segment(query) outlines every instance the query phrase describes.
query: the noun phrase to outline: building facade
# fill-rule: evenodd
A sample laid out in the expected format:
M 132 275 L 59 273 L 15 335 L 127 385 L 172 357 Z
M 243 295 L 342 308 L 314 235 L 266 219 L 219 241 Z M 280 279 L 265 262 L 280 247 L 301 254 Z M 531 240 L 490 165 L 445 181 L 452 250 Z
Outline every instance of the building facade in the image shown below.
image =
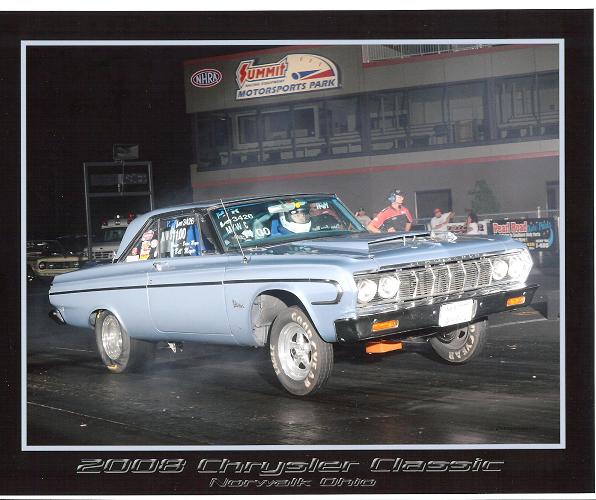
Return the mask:
M 407 191 L 406 204 L 419 221 L 429 218 L 435 205 L 462 215 L 479 204 L 481 213 L 533 212 L 558 209 L 559 163 L 559 46 L 555 44 L 486 46 L 340 45 L 282 47 L 185 62 L 186 108 L 192 119 L 195 162 L 190 167 L 194 199 L 283 192 L 335 192 L 353 209 L 364 207 L 370 215 L 385 207 L 387 192 L 395 188 Z M 495 203 L 482 206 L 488 190 Z

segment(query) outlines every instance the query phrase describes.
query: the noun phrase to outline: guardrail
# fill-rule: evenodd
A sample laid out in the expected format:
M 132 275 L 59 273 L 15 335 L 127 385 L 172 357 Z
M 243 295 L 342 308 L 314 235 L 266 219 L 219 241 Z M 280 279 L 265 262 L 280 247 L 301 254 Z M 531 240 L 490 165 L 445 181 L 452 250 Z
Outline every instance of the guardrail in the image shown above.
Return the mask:
M 362 55 L 364 63 L 392 59 L 398 59 L 417 56 L 454 52 L 465 50 L 471 50 L 491 46 L 483 44 L 459 44 L 455 45 L 449 44 L 437 44 L 407 45 L 402 44 L 398 45 L 362 45 Z

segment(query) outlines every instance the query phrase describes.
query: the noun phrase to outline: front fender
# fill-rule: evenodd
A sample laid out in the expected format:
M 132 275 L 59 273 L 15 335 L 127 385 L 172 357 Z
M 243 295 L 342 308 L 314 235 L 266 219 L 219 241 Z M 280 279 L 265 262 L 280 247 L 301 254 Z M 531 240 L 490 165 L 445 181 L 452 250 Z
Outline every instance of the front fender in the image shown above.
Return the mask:
M 349 311 L 353 310 L 354 286 L 350 281 L 335 276 L 339 279 L 298 277 L 283 279 L 225 280 L 225 286 L 226 308 L 231 332 L 239 343 L 245 345 L 260 345 L 253 334 L 251 313 L 253 304 L 259 295 L 268 293 L 274 295 L 280 291 L 295 296 L 310 317 L 322 338 L 329 343 L 335 341 L 335 330 L 334 321 L 343 316 L 349 315 Z

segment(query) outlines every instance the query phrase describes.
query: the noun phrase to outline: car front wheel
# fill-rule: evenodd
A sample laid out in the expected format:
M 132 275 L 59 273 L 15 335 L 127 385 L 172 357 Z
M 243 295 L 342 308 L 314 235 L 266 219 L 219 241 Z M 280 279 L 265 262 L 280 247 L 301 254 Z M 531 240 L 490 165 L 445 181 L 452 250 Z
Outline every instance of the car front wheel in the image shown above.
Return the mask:
M 293 306 L 285 309 L 277 316 L 272 326 L 269 345 L 272 364 L 278 379 L 285 389 L 292 394 L 298 396 L 304 396 L 312 394 L 322 387 L 330 375 L 333 365 L 333 348 L 332 344 L 324 342 L 306 314 L 299 307 Z
M 110 372 L 117 373 L 139 371 L 145 368 L 147 364 L 154 360 L 156 343 L 130 338 L 114 314 L 107 310 L 99 314 L 95 324 L 95 329 L 96 341 L 99 353 L 103 362 Z
M 488 326 L 488 320 L 484 320 L 440 333 L 430 339 L 430 343 L 434 350 L 441 358 L 450 363 L 455 364 L 462 364 L 470 361 L 481 353 L 486 342 Z

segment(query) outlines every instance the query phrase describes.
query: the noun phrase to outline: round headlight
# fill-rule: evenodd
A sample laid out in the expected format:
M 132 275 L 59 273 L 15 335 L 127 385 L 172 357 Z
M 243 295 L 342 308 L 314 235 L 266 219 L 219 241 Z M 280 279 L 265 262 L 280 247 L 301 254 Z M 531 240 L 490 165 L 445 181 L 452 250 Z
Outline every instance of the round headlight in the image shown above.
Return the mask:
M 375 282 L 369 279 L 364 279 L 359 281 L 357 285 L 358 291 L 358 301 L 361 303 L 367 303 L 371 301 L 374 297 L 377 290 L 377 286 Z
M 399 281 L 396 277 L 392 276 L 384 276 L 380 279 L 378 289 L 378 293 L 381 298 L 388 299 L 394 297 L 398 293 L 399 287 Z
M 527 251 L 522 252 L 522 253 L 512 256 L 509 262 L 509 269 L 508 273 L 511 278 L 517 281 L 525 281 L 528 276 L 532 266 L 532 260 Z
M 498 281 L 503 279 L 507 275 L 508 269 L 508 264 L 504 260 L 500 259 L 495 259 L 492 263 L 493 267 L 492 274 L 494 280 Z
M 44 270 L 46 266 L 45 263 L 41 262 L 38 264 L 38 268 L 43 270 L 43 268 Z

